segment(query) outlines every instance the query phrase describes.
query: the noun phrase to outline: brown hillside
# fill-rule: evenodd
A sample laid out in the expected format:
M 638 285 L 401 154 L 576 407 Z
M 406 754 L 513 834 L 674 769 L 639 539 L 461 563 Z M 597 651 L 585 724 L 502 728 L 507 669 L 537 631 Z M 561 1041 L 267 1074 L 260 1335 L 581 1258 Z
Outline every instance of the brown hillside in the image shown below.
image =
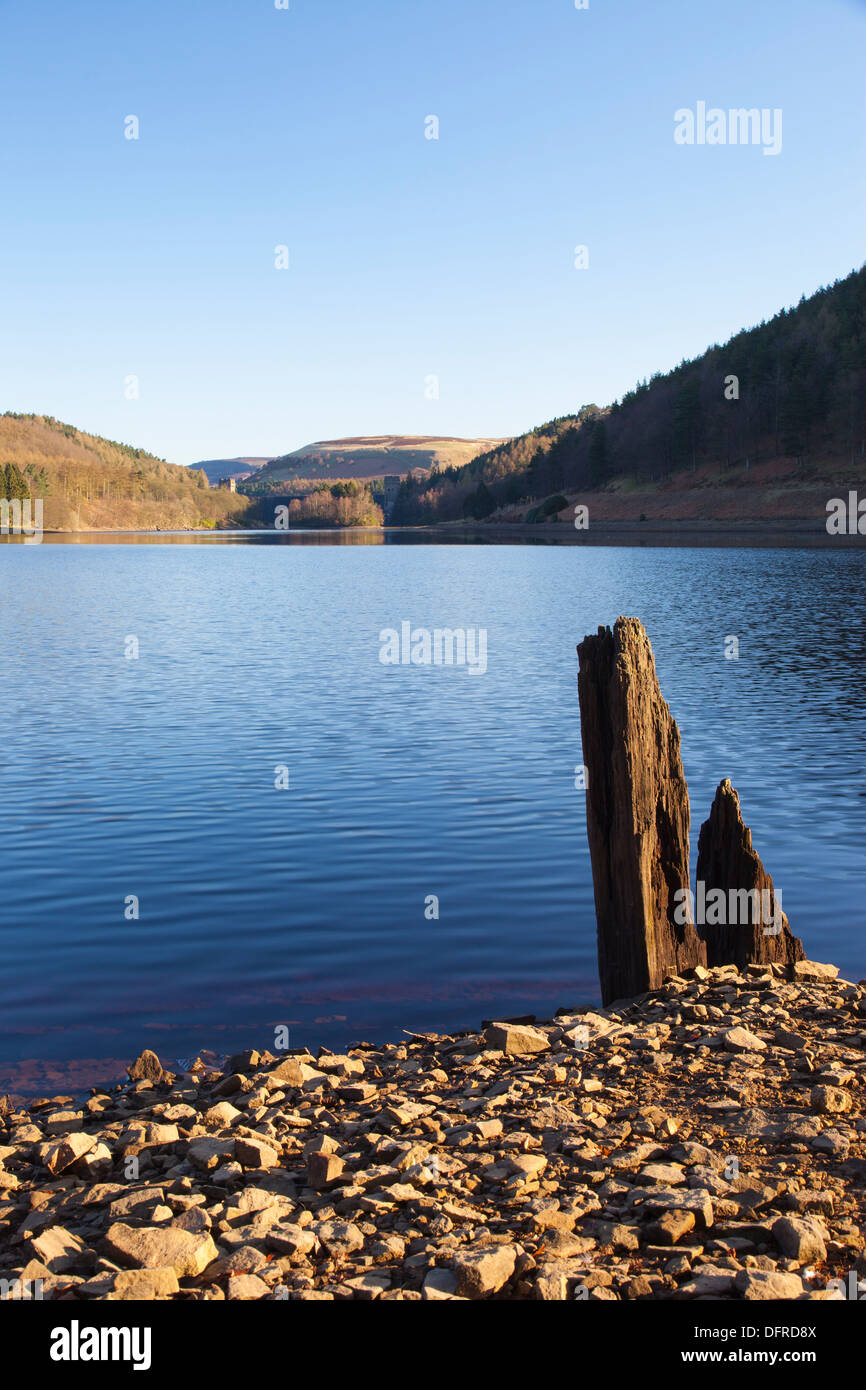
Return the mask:
M 216 525 L 241 518 L 248 507 L 247 499 L 225 492 L 209 490 L 204 473 L 160 460 L 145 450 L 92 435 L 48 416 L 5 414 L 0 417 L 0 467 L 13 463 L 22 475 L 33 499 L 43 498 L 45 530 L 136 529 L 180 529 Z

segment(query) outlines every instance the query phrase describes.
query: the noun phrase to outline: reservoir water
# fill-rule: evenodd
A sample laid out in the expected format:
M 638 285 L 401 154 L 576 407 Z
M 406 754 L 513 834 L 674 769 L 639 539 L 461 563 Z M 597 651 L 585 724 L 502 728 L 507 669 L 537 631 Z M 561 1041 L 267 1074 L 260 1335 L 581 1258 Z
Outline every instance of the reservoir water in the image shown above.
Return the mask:
M 622 613 L 640 617 L 650 634 L 663 691 L 680 726 L 692 807 L 692 856 L 718 780 L 732 778 L 759 854 L 782 891 L 785 911 L 812 958 L 835 961 L 850 980 L 866 976 L 866 681 L 865 552 L 848 550 L 322 543 L 335 537 L 293 535 L 291 544 L 252 543 L 255 538 L 0 546 L 0 707 L 1 711 L 0 1090 L 48 1094 L 114 1079 L 145 1045 L 171 1061 L 274 1044 L 274 1028 L 288 1026 L 293 1047 L 477 1027 L 483 1017 L 550 1013 L 560 1005 L 598 1001 L 590 866 L 576 766 L 581 763 L 575 643 Z M 382 664 L 380 633 L 406 622 L 423 629 L 470 628 L 486 632 L 486 667 Z

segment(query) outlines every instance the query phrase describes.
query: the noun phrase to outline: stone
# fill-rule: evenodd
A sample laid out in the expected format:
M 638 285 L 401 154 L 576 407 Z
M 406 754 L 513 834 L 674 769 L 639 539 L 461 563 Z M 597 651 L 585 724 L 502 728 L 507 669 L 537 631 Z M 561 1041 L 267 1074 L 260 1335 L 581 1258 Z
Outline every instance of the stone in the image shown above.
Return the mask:
M 273 1192 L 255 1185 L 250 1185 L 234 1195 L 232 1199 L 232 1206 L 239 1213 L 257 1213 L 272 1209 L 277 1205 L 277 1198 Z
M 804 1285 L 800 1276 L 792 1273 L 753 1269 L 745 1269 L 737 1274 L 734 1283 L 735 1289 L 744 1299 L 752 1301 L 786 1299 L 791 1300 L 800 1298 L 804 1291 Z
M 313 1229 L 316 1237 L 327 1252 L 333 1256 L 344 1256 L 363 1248 L 364 1238 L 362 1231 L 354 1223 L 336 1220 L 319 1223 Z
M 62 1172 L 80 1159 L 95 1145 L 96 1141 L 94 1137 L 83 1132 L 79 1131 L 67 1134 L 57 1142 L 51 1145 L 44 1159 L 44 1165 L 53 1176 Z
M 542 1052 L 550 1049 L 550 1043 L 546 1034 L 531 1026 L 493 1022 L 485 1031 L 484 1038 L 486 1047 L 511 1055 L 517 1055 Z
M 663 1213 L 658 1219 L 647 1227 L 646 1235 L 648 1240 L 659 1245 L 674 1245 L 695 1228 L 695 1215 L 693 1211 L 677 1208 L 671 1208 Z
M 339 1150 L 340 1146 L 337 1140 L 331 1136 L 324 1134 L 318 1134 L 304 1145 L 302 1151 L 305 1156 L 315 1153 L 336 1154 Z
M 849 1111 L 853 1107 L 850 1095 L 842 1088 L 830 1085 L 814 1087 L 811 1093 L 811 1105 L 813 1110 L 825 1114 L 837 1114 Z
M 574 1229 L 576 1218 L 574 1214 L 554 1208 L 548 1208 L 531 1214 L 530 1223 L 536 1231 L 545 1231 L 549 1229 L 559 1230 L 565 1232 L 570 1232 Z
M 652 1280 L 646 1275 L 640 1274 L 629 1279 L 623 1288 L 623 1296 L 630 1301 L 653 1297 L 654 1287 Z
M 294 1224 L 287 1223 L 271 1227 L 264 1237 L 267 1248 L 279 1254 L 290 1255 L 308 1255 L 314 1250 L 317 1243 L 317 1236 L 313 1231 Z M 363 1235 L 360 1242 L 363 1246 Z
M 679 1287 L 676 1297 L 681 1298 L 691 1298 L 722 1297 L 733 1289 L 735 1278 L 735 1271 L 710 1264 L 705 1264 L 694 1270 L 692 1279 Z
M 208 1213 L 202 1207 L 194 1207 L 186 1210 L 173 1217 L 170 1224 L 174 1227 L 193 1233 L 202 1233 L 211 1229 L 212 1222 Z
M 457 1277 L 453 1270 L 439 1267 L 430 1270 L 426 1276 L 422 1288 L 422 1296 L 425 1301 L 440 1301 L 453 1298 L 457 1294 L 458 1282 Z
M 781 1251 L 789 1258 L 801 1265 L 824 1262 L 827 1257 L 826 1241 L 828 1237 L 825 1226 L 817 1217 L 811 1216 L 801 1217 L 781 1217 L 774 1221 L 772 1227 L 772 1236 Z
M 546 1231 L 543 1238 L 543 1246 L 536 1258 L 547 1260 L 553 1259 L 562 1260 L 582 1255 L 586 1255 L 595 1248 L 596 1243 L 593 1238 L 555 1229 Z
M 122 1220 L 128 1217 L 140 1220 L 146 1220 L 156 1206 L 161 1206 L 164 1201 L 164 1191 L 160 1186 L 136 1187 L 109 1202 L 108 1214 L 112 1221 Z
M 256 1049 L 248 1049 L 228 1058 L 225 1069 L 231 1074 L 243 1073 L 252 1069 L 258 1069 L 263 1060 L 261 1055 Z
M 794 1212 L 801 1214 L 816 1212 L 828 1216 L 833 1214 L 835 1207 L 835 1197 L 831 1191 L 823 1189 L 807 1189 L 794 1192 L 789 1192 L 784 1199 L 784 1205 Z
M 167 1147 L 177 1142 L 180 1138 L 177 1126 L 172 1124 L 149 1122 L 144 1126 L 143 1140 L 146 1145 L 156 1147 Z
M 516 1252 L 514 1246 L 506 1245 L 480 1244 L 460 1251 L 454 1256 L 453 1267 L 457 1282 L 457 1290 L 460 1295 L 472 1299 L 479 1299 L 498 1292 L 513 1274 L 516 1262 Z
M 114 1165 L 111 1151 L 107 1145 L 101 1142 L 97 1142 L 89 1149 L 72 1166 L 70 1171 L 87 1182 L 93 1183 L 108 1175 Z
M 127 1270 L 121 1271 L 113 1277 L 112 1288 L 108 1298 L 119 1301 L 152 1301 L 162 1298 L 167 1298 L 179 1292 L 178 1276 L 173 1268 Z
M 270 1291 L 267 1284 L 255 1274 L 239 1274 L 229 1277 L 227 1284 L 227 1299 L 232 1300 L 251 1301 L 266 1297 Z
M 355 1298 L 368 1301 L 378 1298 L 391 1286 L 391 1276 L 383 1272 L 369 1271 L 359 1275 L 344 1280 L 344 1286 L 350 1290 Z
M 328 1186 L 340 1177 L 345 1167 L 344 1161 L 334 1153 L 315 1152 L 310 1154 L 308 1162 L 308 1168 L 310 1185 L 318 1188 Z
M 77 1262 L 83 1249 L 83 1242 L 75 1235 L 60 1225 L 52 1225 L 29 1240 L 27 1244 L 34 1257 L 52 1274 L 58 1274 L 73 1268 Z
M 810 1140 L 810 1147 L 816 1151 L 829 1153 L 833 1156 L 842 1158 L 846 1157 L 849 1151 L 851 1142 L 847 1136 L 836 1129 L 828 1129 Z
M 670 1163 L 653 1163 L 644 1167 L 638 1174 L 638 1181 L 645 1184 L 656 1184 L 664 1186 L 674 1186 L 685 1182 L 686 1176 L 682 1168 L 678 1165 Z
M 714 1210 L 711 1196 L 707 1190 L 699 1188 L 686 1189 L 680 1188 L 668 1189 L 660 1188 L 633 1188 L 629 1190 L 629 1201 L 636 1206 L 641 1214 L 657 1215 L 671 1210 L 692 1212 L 699 1227 L 710 1228 L 714 1222 Z
M 297 1089 L 301 1088 L 305 1082 L 320 1074 L 317 1069 L 295 1057 L 291 1057 L 280 1063 L 268 1073 L 270 1079 L 279 1081 L 288 1088 Z
M 725 1050 L 733 1052 L 759 1052 L 766 1050 L 766 1044 L 758 1037 L 743 1027 L 736 1026 L 726 1030 L 722 1035 Z
M 234 1155 L 238 1162 L 245 1168 L 260 1168 L 264 1169 L 275 1167 L 279 1162 L 279 1155 L 273 1148 L 262 1140 L 255 1139 L 244 1136 L 236 1138 L 234 1146 Z
M 216 1084 L 213 1089 L 213 1096 L 225 1097 L 236 1094 L 241 1091 L 246 1080 L 244 1073 L 233 1072 Z
M 207 1271 L 209 1276 L 220 1277 L 227 1275 L 257 1273 L 268 1267 L 268 1257 L 258 1247 L 245 1244 L 237 1247 L 224 1257 L 220 1257 L 212 1267 Z
M 157 1054 L 146 1048 L 131 1065 L 128 1069 L 128 1074 L 131 1081 L 147 1079 L 157 1083 L 163 1078 L 163 1069 Z
M 548 1159 L 544 1154 L 532 1153 L 509 1154 L 505 1160 L 505 1166 L 514 1174 L 520 1175 L 528 1179 L 540 1176 L 547 1167 Z
M 837 966 L 830 964 L 816 962 L 804 959 L 799 959 L 793 963 L 790 969 L 791 976 L 794 980 L 809 981 L 834 981 L 838 976 L 839 970 Z
M 198 1276 L 217 1256 L 217 1249 L 210 1234 L 188 1232 L 172 1226 L 158 1227 L 133 1227 L 118 1221 L 110 1226 L 104 1237 L 104 1247 L 109 1257 L 120 1263 L 143 1269 L 172 1269 L 178 1278 Z
M 803 942 L 793 936 L 770 877 L 752 846 L 751 832 L 743 822 L 738 795 L 729 779 L 723 779 L 718 786 L 709 817 L 702 826 L 699 834 L 697 872 L 698 894 L 723 893 L 722 924 L 704 924 L 700 929 L 706 945 L 707 963 L 710 967 L 732 963 L 743 969 L 746 965 L 775 963 L 790 965 L 804 958 Z M 706 915 L 712 910 L 712 903 L 708 901 Z
M 207 1110 L 204 1116 L 205 1124 L 218 1128 L 228 1128 L 241 1118 L 242 1112 L 232 1105 L 228 1101 L 222 1100 Z
M 58 1135 L 70 1133 L 81 1123 L 83 1116 L 82 1111 L 63 1109 L 48 1114 L 43 1121 L 45 1132 L 50 1135 Z
M 215 1169 L 227 1158 L 233 1155 L 235 1147 L 235 1141 L 214 1137 L 196 1138 L 190 1143 L 187 1153 L 187 1159 L 192 1166 L 204 1172 L 209 1172 Z
M 561 1265 L 547 1266 L 539 1272 L 535 1280 L 534 1291 L 535 1298 L 540 1301 L 567 1301 L 568 1280 L 566 1269 Z
M 600 981 L 604 1004 L 662 987 L 665 978 L 706 963 L 705 949 L 696 932 L 688 910 L 689 868 L 689 799 L 681 758 L 679 730 L 660 691 L 652 650 L 642 624 L 636 619 L 619 617 L 612 631 L 604 627 L 578 645 L 579 666 L 578 685 L 584 763 L 587 769 L 586 815 L 596 909 Z

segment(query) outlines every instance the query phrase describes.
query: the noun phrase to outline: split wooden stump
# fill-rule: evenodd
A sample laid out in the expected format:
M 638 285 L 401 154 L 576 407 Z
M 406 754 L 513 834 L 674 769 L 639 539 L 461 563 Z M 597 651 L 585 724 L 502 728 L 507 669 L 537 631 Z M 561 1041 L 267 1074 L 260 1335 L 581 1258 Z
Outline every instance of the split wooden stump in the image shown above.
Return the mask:
M 751 834 L 741 820 L 738 798 L 727 778 L 720 786 L 699 842 L 698 880 L 706 876 L 700 902 L 725 900 L 722 925 L 695 923 L 689 876 L 689 797 L 681 759 L 679 729 L 660 690 L 652 650 L 643 626 L 638 619 L 619 617 L 612 629 L 603 627 L 580 643 L 578 684 L 584 762 L 587 772 L 587 823 L 597 922 L 599 971 L 604 1004 L 660 987 L 665 978 L 701 964 L 791 962 L 805 958 L 801 943 L 791 935 L 771 880 L 751 846 Z M 747 921 L 731 923 L 729 903 L 738 915 L 747 907 Z

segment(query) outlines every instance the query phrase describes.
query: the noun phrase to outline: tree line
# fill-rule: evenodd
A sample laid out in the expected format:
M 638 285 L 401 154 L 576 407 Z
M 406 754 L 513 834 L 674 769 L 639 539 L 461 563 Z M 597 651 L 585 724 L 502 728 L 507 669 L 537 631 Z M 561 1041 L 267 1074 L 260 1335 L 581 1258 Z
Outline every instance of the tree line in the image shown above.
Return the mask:
M 577 413 L 552 420 L 477 457 L 467 465 L 432 472 L 427 478 L 408 478 L 402 483 L 391 521 L 404 525 L 463 519 L 480 520 L 503 508 L 525 507 L 554 494 L 597 489 L 626 476 L 643 485 L 710 465 L 720 474 L 774 459 L 788 459 L 794 470 L 804 472 L 818 459 L 833 458 L 854 462 L 866 455 L 866 266 L 756 326 L 665 373 L 658 372 L 606 408 L 586 404 Z

